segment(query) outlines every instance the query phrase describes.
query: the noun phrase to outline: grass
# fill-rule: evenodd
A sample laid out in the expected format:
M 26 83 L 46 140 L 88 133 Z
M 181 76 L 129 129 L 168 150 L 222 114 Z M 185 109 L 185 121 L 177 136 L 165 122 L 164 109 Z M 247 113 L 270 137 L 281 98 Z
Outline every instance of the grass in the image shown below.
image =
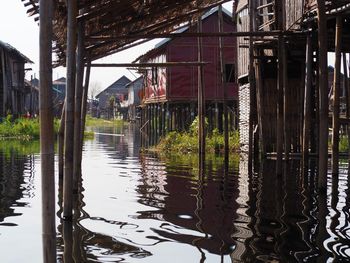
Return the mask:
M 196 118 L 190 127 L 189 132 L 171 132 L 161 139 L 159 144 L 155 148 L 156 152 L 171 153 L 193 153 L 198 152 L 198 119 Z M 218 153 L 223 152 L 224 148 L 224 138 L 223 134 L 219 133 L 216 128 L 211 135 L 207 136 L 206 141 L 206 151 L 212 153 Z M 229 133 L 229 152 L 236 152 L 239 148 L 239 135 L 238 131 L 234 131 Z
M 20 118 L 13 120 L 11 115 L 8 115 L 0 124 L 0 140 L 14 139 L 27 140 L 35 139 L 39 139 L 40 135 L 40 128 L 39 119 L 37 118 L 34 119 Z M 54 122 L 54 129 L 56 135 L 59 127 L 59 120 L 55 119 Z
M 108 120 L 100 118 L 95 118 L 90 116 L 92 115 L 87 115 L 86 118 L 86 126 L 94 127 L 99 126 L 108 126 L 123 125 L 124 123 L 124 121 L 119 119 L 113 120 Z

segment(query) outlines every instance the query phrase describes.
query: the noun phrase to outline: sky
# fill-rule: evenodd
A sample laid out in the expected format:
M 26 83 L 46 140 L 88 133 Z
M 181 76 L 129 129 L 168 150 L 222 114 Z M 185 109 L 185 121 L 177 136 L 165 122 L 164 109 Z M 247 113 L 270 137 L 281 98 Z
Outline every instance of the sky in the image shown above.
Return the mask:
M 2 6 L 0 9 L 0 40 L 11 45 L 32 60 L 35 64 L 27 65 L 26 68 L 32 68 L 32 70 L 26 73 L 26 78 L 30 79 L 32 75 L 38 77 L 39 75 L 39 29 L 38 24 L 34 21 L 33 17 L 28 17 L 22 1 L 18 0 L 2 0 Z M 137 73 L 121 68 L 92 68 L 91 70 L 90 83 L 93 83 L 98 86 L 101 91 L 114 82 L 119 78 L 124 75 L 133 80 L 137 78 Z M 117 54 L 95 61 L 97 63 L 130 63 L 139 56 L 154 48 L 155 44 L 161 41 L 160 39 L 155 39 L 137 47 L 123 51 Z M 61 67 L 53 70 L 53 80 L 60 78 L 65 76 L 65 68 Z M 232 3 L 231 2 L 224 4 L 225 8 L 231 11 Z

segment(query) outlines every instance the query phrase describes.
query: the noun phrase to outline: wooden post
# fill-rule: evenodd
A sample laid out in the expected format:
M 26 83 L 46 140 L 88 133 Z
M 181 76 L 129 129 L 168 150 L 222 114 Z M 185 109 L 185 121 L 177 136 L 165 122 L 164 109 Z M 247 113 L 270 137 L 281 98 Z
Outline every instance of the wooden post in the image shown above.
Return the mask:
M 74 153 L 73 160 L 74 160 L 73 167 L 73 192 L 78 192 L 78 179 L 81 173 L 81 162 L 80 158 L 82 149 L 81 144 L 82 105 L 83 84 L 84 72 L 84 37 L 85 31 L 83 22 L 79 22 L 78 27 L 78 39 L 76 55 L 76 68 L 75 91 L 74 114 L 74 150 L 73 148 Z
M 90 75 L 91 65 L 91 61 L 89 58 L 88 61 L 86 68 L 85 76 L 85 80 L 83 94 L 82 104 L 81 121 L 81 126 L 80 137 L 81 135 L 80 142 L 80 156 L 79 158 L 81 164 L 82 159 L 82 155 L 84 135 L 86 119 L 87 108 L 88 104 L 88 95 L 89 89 Z
M 66 57 L 67 63 L 67 73 L 66 96 L 66 108 L 65 141 L 64 184 L 64 195 L 63 202 L 64 202 L 63 217 L 67 220 L 72 220 L 73 198 L 73 162 L 74 140 L 74 105 L 75 83 L 75 66 L 76 68 L 75 60 L 76 52 L 77 14 L 77 0 L 68 0 L 67 3 L 68 16 L 67 25 L 67 53 Z
M 334 72 L 333 95 L 333 107 L 332 124 L 333 128 L 332 137 L 332 161 L 331 159 L 332 174 L 338 174 L 339 170 L 339 131 L 340 125 L 339 121 L 340 109 L 340 100 L 339 95 L 340 91 L 341 65 L 341 58 L 342 38 L 342 34 L 343 20 L 341 16 L 336 16 L 336 25 L 335 48 L 335 65 Z
M 65 121 L 65 103 L 66 105 L 65 101 L 62 108 L 60 125 L 58 133 L 58 169 L 59 179 L 62 180 L 63 180 L 64 170 L 64 139 Z
M 303 136 L 303 166 L 305 167 L 307 163 L 307 161 L 309 150 L 310 133 L 311 113 L 311 99 L 312 77 L 312 62 L 313 64 L 312 57 L 313 52 L 312 47 L 312 39 L 311 32 L 307 35 L 306 46 L 306 60 L 305 85 L 304 108 L 304 113 Z
M 202 66 L 198 66 L 198 134 L 199 152 L 200 158 L 202 156 L 204 160 L 205 152 L 205 102 L 204 87 L 203 68 Z M 203 60 L 203 51 L 202 38 L 198 37 L 197 40 L 198 62 L 202 62 Z M 201 15 L 198 19 L 198 26 L 197 24 L 198 33 L 202 33 L 202 20 Z
M 284 91 L 284 69 L 285 49 L 284 38 L 281 34 L 278 37 L 278 66 L 277 64 L 278 70 L 277 97 L 277 123 L 276 138 L 277 164 L 276 171 L 277 175 L 282 175 L 283 148 L 283 144 L 284 140 L 283 141 L 284 129 L 284 117 L 285 115 L 283 111 L 285 102 L 284 99 L 285 96 Z M 276 1 L 275 3 L 276 7 L 277 27 L 279 30 L 283 30 L 284 26 L 284 19 L 283 15 L 284 11 L 284 1 Z
M 349 119 L 350 119 L 350 92 L 349 90 L 350 86 L 348 72 L 347 62 L 346 58 L 346 54 L 344 51 L 343 56 L 343 63 L 344 81 L 344 86 L 346 102 L 346 118 Z M 347 125 L 347 131 L 349 150 L 348 148 L 349 159 L 350 161 L 350 126 L 348 123 Z
M 327 19 L 325 13 L 325 2 L 322 0 L 317 0 L 318 26 L 318 34 L 319 66 L 319 166 L 318 173 L 319 171 L 318 182 L 318 188 L 325 191 L 327 186 L 328 152 L 328 99 L 327 95 L 328 91 L 328 79 L 327 44 Z
M 56 227 L 55 220 L 56 216 L 55 209 L 55 188 L 54 165 L 54 134 L 52 96 L 52 35 L 53 7 L 53 0 L 40 0 L 40 21 L 39 34 L 40 56 L 40 61 L 39 65 L 40 71 L 40 87 L 39 91 L 40 115 L 40 141 L 41 163 L 42 202 L 42 219 L 43 263 L 56 262 Z
M 227 87 L 225 78 L 226 76 L 226 71 L 224 62 L 223 41 L 222 37 L 219 37 L 219 51 L 220 69 L 221 81 L 221 85 L 223 89 L 223 107 L 224 123 L 223 127 L 224 139 L 224 154 L 226 162 L 228 160 L 229 150 L 229 141 L 228 120 L 227 91 Z M 220 33 L 224 32 L 223 25 L 223 23 L 222 6 L 220 4 L 218 11 L 218 23 L 219 31 Z

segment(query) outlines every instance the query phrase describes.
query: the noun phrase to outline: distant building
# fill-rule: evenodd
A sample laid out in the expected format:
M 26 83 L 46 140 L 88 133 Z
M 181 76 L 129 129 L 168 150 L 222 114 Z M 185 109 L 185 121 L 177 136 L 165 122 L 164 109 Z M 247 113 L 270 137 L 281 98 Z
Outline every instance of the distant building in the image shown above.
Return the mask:
M 38 114 L 39 112 L 39 83 L 38 79 L 32 79 L 31 81 L 25 80 L 25 114 L 30 114 L 30 116 L 34 116 Z
M 125 76 L 123 76 L 98 94 L 95 98 L 99 100 L 99 108 L 102 115 L 106 115 L 106 117 L 111 117 L 111 114 L 113 114 L 113 110 L 111 107 L 111 100 L 114 100 L 114 105 L 119 105 L 124 102 L 127 98 L 128 94 L 128 90 L 124 87 L 132 81 Z
M 33 63 L 30 59 L 21 53 L 16 49 L 10 45 L 4 42 L 0 41 L 0 117 L 4 117 L 8 114 L 12 114 L 15 116 L 19 116 L 25 113 L 25 99 L 26 95 L 25 82 L 24 78 L 25 76 L 25 63 Z
M 53 91 L 53 100 L 54 112 L 55 116 L 59 116 L 61 115 L 61 111 L 64 103 L 65 98 L 66 84 L 66 78 L 64 77 L 62 77 L 58 79 L 53 81 L 53 87 L 52 85 Z
M 143 89 L 142 91 L 143 85 L 143 80 L 144 80 L 143 76 L 140 76 L 140 77 L 126 85 L 126 87 L 128 90 L 128 98 L 127 102 L 128 110 L 128 120 L 133 121 L 135 121 L 138 116 L 138 107 L 140 106 L 143 95 Z

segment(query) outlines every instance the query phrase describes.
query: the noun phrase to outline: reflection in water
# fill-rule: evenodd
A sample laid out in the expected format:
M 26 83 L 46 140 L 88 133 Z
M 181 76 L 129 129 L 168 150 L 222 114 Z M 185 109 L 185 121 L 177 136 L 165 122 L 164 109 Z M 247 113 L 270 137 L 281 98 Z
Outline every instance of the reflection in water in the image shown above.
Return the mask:
M 73 222 L 66 222 L 60 218 L 62 206 L 62 193 L 58 190 L 57 223 L 57 248 L 58 262 L 151 262 L 316 262 L 347 261 L 350 257 L 350 236 L 349 212 L 350 198 L 348 164 L 342 162 L 339 176 L 329 176 L 327 193 L 319 193 L 317 189 L 317 163 L 311 160 L 306 171 L 301 170 L 301 161 L 293 160 L 286 163 L 284 175 L 275 177 L 275 164 L 273 160 L 266 160 L 249 173 L 248 162 L 244 156 L 235 156 L 226 166 L 221 156 L 207 156 L 203 171 L 198 164 L 198 157 L 190 155 L 176 156 L 162 159 L 150 154 L 139 154 L 139 135 L 135 126 L 101 128 L 98 132 L 125 134 L 121 137 L 97 134 L 94 141 L 85 141 L 82 177 L 79 193 L 76 197 Z M 26 152 L 19 153 L 18 148 L 9 148 L 0 153 L 0 166 L 2 170 L 0 181 L 0 245 L 3 249 L 0 258 L 0 262 L 28 262 L 29 257 L 34 262 L 42 262 L 40 245 L 28 250 L 29 245 L 40 244 L 40 196 L 40 180 L 36 180 L 40 172 L 40 157 Z

